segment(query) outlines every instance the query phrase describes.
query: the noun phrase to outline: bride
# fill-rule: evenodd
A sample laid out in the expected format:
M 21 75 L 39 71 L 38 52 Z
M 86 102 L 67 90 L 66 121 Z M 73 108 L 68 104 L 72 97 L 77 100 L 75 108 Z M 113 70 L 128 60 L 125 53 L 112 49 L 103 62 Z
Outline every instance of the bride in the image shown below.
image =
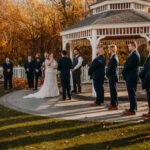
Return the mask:
M 54 97 L 59 96 L 59 92 L 57 80 L 57 70 L 56 70 L 58 65 L 57 64 L 56 60 L 54 58 L 52 53 L 51 53 L 48 58 L 48 59 L 45 60 L 45 77 L 44 82 L 39 91 L 36 93 L 25 96 L 23 97 L 26 98 L 43 98 Z

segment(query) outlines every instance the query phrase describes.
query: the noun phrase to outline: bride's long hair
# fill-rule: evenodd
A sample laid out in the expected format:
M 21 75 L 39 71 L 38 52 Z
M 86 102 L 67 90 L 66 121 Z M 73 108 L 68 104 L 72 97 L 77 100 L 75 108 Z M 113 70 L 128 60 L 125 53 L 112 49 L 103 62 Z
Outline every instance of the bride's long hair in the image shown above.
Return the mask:
M 54 55 L 51 51 L 51 53 L 49 53 L 49 60 L 53 61 L 54 59 L 55 61 L 54 56 Z

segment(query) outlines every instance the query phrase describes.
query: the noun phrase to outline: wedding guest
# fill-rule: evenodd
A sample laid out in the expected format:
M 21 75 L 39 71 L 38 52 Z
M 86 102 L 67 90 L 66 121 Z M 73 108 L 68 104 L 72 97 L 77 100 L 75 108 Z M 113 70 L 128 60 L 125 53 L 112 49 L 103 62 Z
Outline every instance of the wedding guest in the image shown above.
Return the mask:
M 12 89 L 12 85 L 13 71 L 13 64 L 10 60 L 8 56 L 3 64 L 2 68 L 3 67 L 4 84 L 4 88 L 7 89 L 8 89 L 8 83 L 9 85 L 9 89 Z
M 140 77 L 142 81 L 142 85 L 143 89 L 146 89 L 148 103 L 149 111 L 147 114 L 143 114 L 144 117 L 150 117 L 150 40 L 148 43 L 147 49 L 149 53 L 146 61 L 144 65 L 144 69 L 140 72 Z
M 62 58 L 59 60 L 58 65 L 58 69 L 60 72 L 60 76 L 62 88 L 62 91 L 63 95 L 62 100 L 66 100 L 66 91 L 67 93 L 69 100 L 71 100 L 71 93 L 70 78 L 70 72 L 72 68 L 73 70 L 73 67 L 72 62 L 70 58 L 68 58 L 67 53 L 67 51 L 62 51 L 61 54 Z
M 31 56 L 28 56 L 28 59 L 24 66 L 27 77 L 28 85 L 29 89 L 33 89 L 34 87 L 34 63 Z
M 117 110 L 118 108 L 118 97 L 117 90 L 118 74 L 118 66 L 119 62 L 117 54 L 117 46 L 113 44 L 114 45 L 110 45 L 109 49 L 109 53 L 111 54 L 110 60 L 109 61 L 107 70 L 106 75 L 108 77 L 109 81 L 110 92 L 111 98 L 111 102 L 109 108 L 108 106 L 108 110 Z
M 34 63 L 34 67 L 35 81 L 34 90 L 37 90 L 38 88 L 38 84 L 39 80 L 42 75 L 42 68 L 41 70 L 42 66 L 42 61 L 40 57 L 40 54 L 36 54 Z
M 73 91 L 71 92 L 76 93 L 81 93 L 81 68 L 83 63 L 83 59 L 80 55 L 79 49 L 75 48 L 73 54 L 74 52 L 73 63 L 73 71 L 72 69 L 73 75 Z
M 103 87 L 105 76 L 105 66 L 106 60 L 105 62 L 104 52 L 103 48 L 101 48 L 99 47 L 97 51 L 97 57 L 93 60 L 92 64 L 89 69 L 88 73 L 91 77 L 93 80 L 94 87 L 96 94 L 96 99 L 95 103 L 90 106 L 99 106 L 103 105 L 104 101 L 104 87 Z
M 129 109 L 124 111 L 123 114 L 124 115 L 135 115 L 137 111 L 137 100 L 136 95 L 137 85 L 139 73 L 140 57 L 140 55 L 137 49 L 137 43 L 135 42 L 130 42 L 128 46 L 130 54 L 129 55 L 129 56 L 124 65 L 122 73 L 123 74 L 123 78 L 126 82 L 127 89 L 130 103 L 130 107 Z

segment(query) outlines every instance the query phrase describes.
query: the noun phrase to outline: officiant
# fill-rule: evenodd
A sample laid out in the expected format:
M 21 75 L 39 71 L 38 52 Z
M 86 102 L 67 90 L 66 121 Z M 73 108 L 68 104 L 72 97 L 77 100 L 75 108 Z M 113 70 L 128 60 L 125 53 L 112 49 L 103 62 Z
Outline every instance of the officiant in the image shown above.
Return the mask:
M 79 49 L 75 48 L 73 54 L 74 52 L 73 63 L 73 68 L 72 73 L 73 71 L 72 75 L 73 73 L 73 89 L 72 93 L 77 93 L 75 94 L 80 93 L 81 93 L 81 68 L 83 63 L 83 59 L 80 55 Z

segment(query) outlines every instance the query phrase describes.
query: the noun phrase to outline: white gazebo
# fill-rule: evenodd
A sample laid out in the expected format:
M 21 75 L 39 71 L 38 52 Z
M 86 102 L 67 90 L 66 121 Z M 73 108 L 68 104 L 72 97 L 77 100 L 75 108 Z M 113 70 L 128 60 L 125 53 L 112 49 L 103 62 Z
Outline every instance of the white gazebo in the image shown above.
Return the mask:
M 84 20 L 72 26 L 61 32 L 63 49 L 65 50 L 68 43 L 70 44 L 70 55 L 72 58 L 72 51 L 74 47 L 74 43 L 75 41 L 84 40 L 89 41 L 90 44 L 92 48 L 92 56 L 93 60 L 96 56 L 96 53 L 97 47 L 101 41 L 105 40 L 107 38 L 112 39 L 110 38 L 119 37 L 125 37 L 123 38 L 135 37 L 135 36 L 144 38 L 146 42 L 146 40 L 150 40 L 150 13 L 148 12 L 148 8 L 150 5 L 150 0 L 97 0 L 94 4 L 90 6 L 90 10 L 92 11 L 92 15 Z

